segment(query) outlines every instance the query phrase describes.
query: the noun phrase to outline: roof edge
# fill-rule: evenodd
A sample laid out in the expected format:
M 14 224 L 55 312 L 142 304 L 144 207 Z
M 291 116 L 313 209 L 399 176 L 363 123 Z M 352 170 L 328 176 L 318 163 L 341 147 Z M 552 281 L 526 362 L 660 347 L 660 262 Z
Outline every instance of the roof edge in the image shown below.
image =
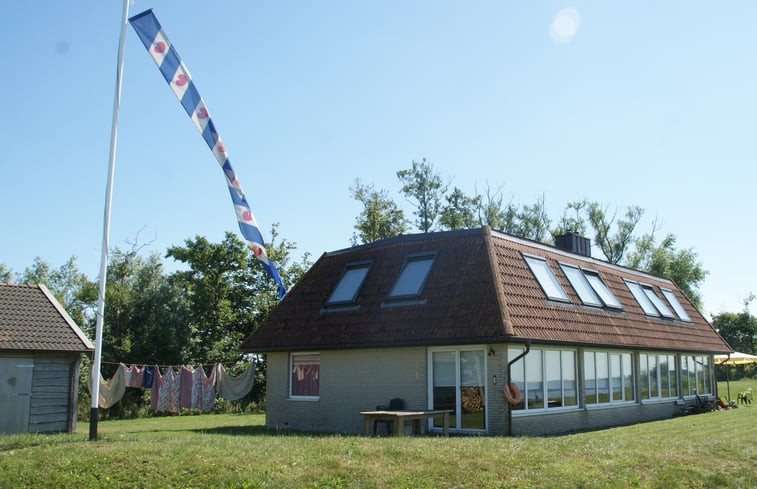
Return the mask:
M 492 231 L 490 226 L 484 226 L 482 229 L 486 251 L 488 257 L 489 265 L 495 290 L 495 294 L 499 307 L 504 334 L 508 336 L 512 336 L 514 331 L 510 317 L 507 301 L 499 272 L 498 263 L 494 251 L 494 247 L 492 241 Z
M 48 289 L 42 284 L 36 284 L 39 288 L 72 330 L 82 342 L 85 347 L 84 351 L 94 350 L 94 345 L 87 337 L 78 326 Z

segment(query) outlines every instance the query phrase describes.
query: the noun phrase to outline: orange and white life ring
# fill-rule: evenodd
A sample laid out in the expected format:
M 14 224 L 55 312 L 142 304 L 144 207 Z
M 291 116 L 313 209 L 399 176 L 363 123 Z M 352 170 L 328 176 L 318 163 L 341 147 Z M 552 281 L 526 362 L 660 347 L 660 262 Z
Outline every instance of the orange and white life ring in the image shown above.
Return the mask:
M 521 403 L 522 399 L 520 391 L 518 387 L 514 382 L 508 385 L 506 384 L 502 386 L 503 393 L 506 400 L 510 405 L 517 405 Z

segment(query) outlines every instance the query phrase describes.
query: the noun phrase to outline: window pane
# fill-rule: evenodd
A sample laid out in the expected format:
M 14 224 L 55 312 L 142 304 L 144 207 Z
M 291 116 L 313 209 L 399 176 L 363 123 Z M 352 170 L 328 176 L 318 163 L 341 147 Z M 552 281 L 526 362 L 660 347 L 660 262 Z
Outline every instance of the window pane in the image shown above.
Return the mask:
M 657 368 L 657 355 L 648 355 L 649 375 L 649 383 L 650 387 L 649 398 L 655 398 L 659 397 L 658 369 Z
M 705 382 L 705 369 L 703 363 L 703 357 L 697 355 L 696 360 L 697 386 L 697 393 L 701 395 L 707 393 Z
M 531 270 L 545 293 L 549 298 L 558 300 L 569 301 L 568 297 L 549 267 L 549 266 L 545 260 L 531 257 L 525 255 L 525 259 Z
M 595 291 L 599 296 L 606 306 L 616 308 L 622 308 L 621 304 L 604 283 L 599 276 L 588 272 L 584 275 Z
M 305 396 L 314 397 L 319 395 L 319 378 L 320 358 L 320 354 L 293 354 L 291 359 L 292 363 L 291 388 L 291 396 Z
M 597 402 L 596 397 L 596 376 L 594 356 L 594 352 L 584 352 L 584 376 L 585 380 L 584 393 L 584 400 L 585 404 L 594 404 Z
M 672 313 L 657 295 L 651 287 L 642 287 L 645 294 L 653 304 L 662 316 L 670 318 L 674 318 Z
M 611 382 L 612 400 L 615 401 L 619 401 L 623 399 L 622 381 L 621 358 L 619 354 L 611 354 L 610 357 Z
M 561 354 L 564 402 L 564 406 L 577 406 L 577 395 L 575 357 L 575 353 L 571 351 L 562 351 Z
M 640 364 L 639 366 L 641 390 L 641 399 L 649 399 L 649 377 L 648 362 L 648 358 L 646 354 L 640 354 L 639 359 Z
M 512 382 L 516 384 L 522 395 L 525 396 L 526 389 L 525 388 L 524 365 L 524 358 L 512 364 L 510 374 Z M 511 361 L 523 352 L 524 350 L 520 348 L 508 348 L 508 361 Z M 518 405 L 512 406 L 512 410 L 521 410 L 525 408 L 525 404 L 522 400 Z
M 390 295 L 390 297 L 415 296 L 420 294 L 428 274 L 433 263 L 433 256 L 426 256 L 424 257 L 408 259 Z
M 623 378 L 624 400 L 630 401 L 635 399 L 634 392 L 633 373 L 632 358 L 630 353 L 624 353 L 621 358 L 622 362 Z
M 547 350 L 544 352 L 545 360 L 545 378 L 547 390 L 547 408 L 561 407 L 563 404 L 563 397 L 561 377 L 561 364 L 560 351 L 554 350 Z
M 528 409 L 539 409 L 544 408 L 544 400 L 542 368 L 542 350 L 531 350 L 526 357 L 526 393 Z
M 596 368 L 596 383 L 598 402 L 601 403 L 607 403 L 610 401 L 609 378 L 609 373 L 608 356 L 606 352 L 596 352 L 595 356 Z
M 353 302 L 367 274 L 369 268 L 369 264 L 365 264 L 358 266 L 348 267 L 345 271 L 332 293 L 327 302 L 329 304 L 344 302 Z
M 668 363 L 667 364 L 668 358 L 666 355 L 660 355 L 658 358 L 658 365 L 660 376 L 660 397 L 666 398 L 670 396 L 670 383 Z
M 602 306 L 602 303 L 584 276 L 583 272 L 578 268 L 562 264 L 561 267 L 572 286 L 584 304 L 598 306 Z
M 485 429 L 485 401 L 484 366 L 485 356 L 483 351 L 479 350 L 475 351 L 460 351 L 461 402 L 461 429 Z
M 678 397 L 677 385 L 678 377 L 676 369 L 675 359 L 675 355 L 668 355 L 667 358 L 668 372 L 668 376 L 670 380 L 669 393 L 669 397 Z
M 657 310 L 644 292 L 642 288 L 638 283 L 625 281 L 626 284 L 633 295 L 643 310 L 645 314 L 655 316 L 660 316 Z
M 680 319 L 684 321 L 691 322 L 690 318 L 672 291 L 667 289 L 661 288 L 663 294 L 671 305 Z
M 454 351 L 432 352 L 433 392 L 433 409 L 450 409 L 454 411 L 450 415 L 450 426 L 455 428 L 456 424 L 456 387 L 456 355 Z M 442 427 L 443 423 L 442 417 L 434 418 L 434 426 Z

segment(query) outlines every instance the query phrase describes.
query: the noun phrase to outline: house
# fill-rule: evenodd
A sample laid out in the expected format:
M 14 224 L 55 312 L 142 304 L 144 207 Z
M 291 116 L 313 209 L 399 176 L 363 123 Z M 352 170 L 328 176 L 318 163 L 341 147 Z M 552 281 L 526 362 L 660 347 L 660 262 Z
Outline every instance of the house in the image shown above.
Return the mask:
M 77 326 L 50 292 L 42 285 L 14 285 L 0 283 L 0 433 L 55 432 L 74 430 L 76 423 L 79 370 L 81 353 L 92 353 L 93 345 Z
M 594 429 L 670 417 L 677 413 L 682 403 L 695 403 L 697 397 L 715 393 L 712 355 L 732 350 L 672 281 L 590 257 L 590 241 L 574 234 L 558 238 L 558 248 L 485 228 L 402 236 L 323 254 L 256 330 L 244 340 L 241 350 L 266 354 L 267 381 L 266 424 L 272 427 L 331 432 L 363 432 L 360 411 L 371 410 L 393 398 L 404 398 L 407 410 L 453 409 L 450 423 L 452 432 L 490 434 L 546 434 Z M 438 431 L 442 420 L 433 418 L 425 429 Z

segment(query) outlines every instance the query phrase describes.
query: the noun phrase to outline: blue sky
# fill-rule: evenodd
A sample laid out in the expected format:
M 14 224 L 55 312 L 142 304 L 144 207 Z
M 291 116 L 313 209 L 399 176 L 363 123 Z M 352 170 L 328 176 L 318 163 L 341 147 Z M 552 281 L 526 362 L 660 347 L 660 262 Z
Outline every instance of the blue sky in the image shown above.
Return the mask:
M 544 195 L 550 216 L 557 220 L 567 202 L 587 197 L 620 212 L 630 204 L 646 209 L 638 231 L 648 232 L 655 217 L 661 225 L 658 236 L 674 232 L 681 248 L 693 248 L 709 274 L 702 288 L 705 315 L 741 310 L 748 292 L 757 292 L 756 231 L 757 79 L 755 23 L 757 3 L 744 0 L 718 4 L 701 1 L 634 2 L 392 1 L 135 1 L 130 4 L 130 15 L 152 8 L 190 71 L 213 117 L 265 237 L 276 222 L 282 236 L 314 256 L 348 246 L 359 207 L 347 190 L 356 178 L 384 189 L 402 203 L 396 172 L 425 157 L 451 182 L 471 194 L 489 183 L 517 203 L 532 203 Z M 0 227 L 3 236 L 0 261 L 19 273 L 38 256 L 58 267 L 74 254 L 82 271 L 94 279 L 98 275 L 121 3 L 88 0 L 79 2 L 21 1 L 3 12 L 0 42 L 4 71 L 0 81 L 4 110 L 0 125 L 5 144 L 0 171 Z M 158 253 L 197 234 L 219 242 L 226 231 L 239 232 L 221 171 L 130 27 L 127 35 L 111 226 L 111 245 L 126 248 L 137 238 Z

